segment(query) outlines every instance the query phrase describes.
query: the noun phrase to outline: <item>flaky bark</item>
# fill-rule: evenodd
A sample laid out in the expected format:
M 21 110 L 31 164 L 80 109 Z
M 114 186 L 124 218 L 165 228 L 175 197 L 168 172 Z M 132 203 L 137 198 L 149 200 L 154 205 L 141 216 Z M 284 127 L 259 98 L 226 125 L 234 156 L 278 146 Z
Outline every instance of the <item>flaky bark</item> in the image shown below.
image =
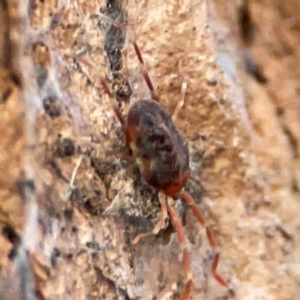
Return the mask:
M 188 83 L 185 103 L 176 120 L 176 125 L 188 142 L 192 175 L 201 177 L 201 187 L 191 182 L 185 187 L 194 197 L 212 227 L 219 245 L 221 256 L 218 270 L 228 281 L 230 288 L 226 289 L 218 284 L 210 273 L 212 254 L 204 231 L 189 209 L 177 201 L 176 206 L 183 220 L 187 243 L 191 253 L 193 278 L 192 299 L 298 299 L 300 249 L 297 232 L 299 228 L 299 94 L 298 79 L 300 6 L 296 0 L 253 3 L 234 1 L 143 1 L 113 1 L 110 8 L 106 3 L 81 1 L 31 1 L 30 5 L 1 0 L 0 44 L 1 152 L 0 198 L 0 265 L 0 299 L 152 299 L 159 294 L 162 299 L 180 299 L 184 274 L 177 238 L 170 225 L 156 237 L 147 238 L 134 245 L 130 242 L 137 234 L 151 229 L 160 215 L 157 193 L 143 181 L 135 165 L 107 153 L 112 150 L 128 154 L 123 134 L 108 99 L 99 83 L 99 76 L 106 76 L 125 114 L 132 89 L 131 101 L 150 95 L 143 80 L 140 67 L 127 35 L 103 19 L 102 13 L 130 26 L 135 36 L 163 107 L 171 114 L 181 97 L 180 90 L 183 82 Z

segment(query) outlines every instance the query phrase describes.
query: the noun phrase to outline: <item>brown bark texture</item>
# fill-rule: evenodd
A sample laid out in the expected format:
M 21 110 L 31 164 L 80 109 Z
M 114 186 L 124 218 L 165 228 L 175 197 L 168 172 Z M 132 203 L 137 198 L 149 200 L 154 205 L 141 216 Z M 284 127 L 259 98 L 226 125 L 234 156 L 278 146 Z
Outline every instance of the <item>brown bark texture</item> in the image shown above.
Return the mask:
M 210 273 L 213 253 L 204 230 L 188 207 L 180 200 L 173 202 L 183 224 L 193 277 L 191 299 L 300 300 L 300 217 L 300 173 L 299 169 L 300 115 L 300 66 L 300 2 L 296 0 L 283 1 L 213 0 L 96 0 L 30 1 L 0 0 L 0 167 L 0 299 L 90 300 L 103 299 L 181 299 L 185 278 L 180 246 L 170 220 L 156 236 L 146 237 L 133 245 L 131 241 L 138 234 L 151 230 L 161 215 L 157 192 L 144 181 L 134 163 L 121 157 L 131 155 L 111 102 L 99 81 L 104 77 L 125 116 L 132 101 L 151 97 L 142 75 L 142 70 L 130 40 L 136 39 L 161 105 L 171 116 L 181 97 L 182 84 L 187 83 L 185 102 L 175 122 L 189 146 L 191 174 L 202 183 L 188 182 L 186 186 L 214 232 L 220 254 L 218 270 L 229 284 L 228 288 L 221 286 Z M 127 31 L 113 25 L 109 18 L 126 25 Z

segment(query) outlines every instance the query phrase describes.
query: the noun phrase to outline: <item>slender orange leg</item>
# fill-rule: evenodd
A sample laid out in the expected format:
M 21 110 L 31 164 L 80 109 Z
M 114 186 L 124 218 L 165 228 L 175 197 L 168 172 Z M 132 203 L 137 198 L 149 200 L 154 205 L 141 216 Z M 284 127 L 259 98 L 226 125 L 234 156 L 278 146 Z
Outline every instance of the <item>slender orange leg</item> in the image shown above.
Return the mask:
M 218 265 L 219 257 L 219 253 L 216 253 L 213 260 L 211 269 L 212 271 L 212 273 L 216 280 L 222 285 L 226 287 L 227 285 L 228 287 L 228 285 L 221 275 L 216 271 Z
M 184 104 L 186 91 L 187 87 L 187 83 L 185 82 L 183 82 L 181 88 L 181 99 L 177 104 L 172 116 L 172 121 L 175 122 L 175 121 L 177 117 L 177 116 L 182 108 Z
M 153 84 L 147 71 L 145 65 L 141 52 L 137 44 L 137 42 L 132 31 L 129 31 L 129 38 L 134 48 L 134 49 L 139 61 L 144 79 L 150 91 L 152 99 L 159 102 L 159 98 L 155 91 Z
M 213 234 L 211 230 L 206 224 L 205 220 L 201 211 L 196 205 L 192 197 L 188 192 L 184 191 L 181 194 L 186 203 L 190 206 L 195 216 L 201 225 L 206 229 L 206 233 L 208 238 L 208 240 L 212 248 L 215 249 L 216 247 L 216 242 L 214 238 Z M 218 265 L 219 257 L 219 253 L 215 253 L 212 264 L 211 269 L 212 274 L 219 283 L 224 286 L 227 286 L 227 284 L 220 274 L 218 274 L 216 270 Z
M 113 95 L 104 78 L 102 77 L 100 77 L 100 81 L 103 88 L 106 94 L 109 96 L 111 104 L 112 105 L 116 115 L 118 119 L 121 124 L 124 131 L 125 131 L 125 121 L 121 114 L 120 110 L 118 109 L 118 105 L 116 100 L 113 96 Z M 93 63 L 85 59 L 80 59 L 80 61 L 88 67 L 94 67 Z
M 160 193 L 159 196 L 159 200 L 161 208 L 161 216 L 157 223 L 155 225 L 152 231 L 146 232 L 138 235 L 133 239 L 132 243 L 134 244 L 138 243 L 140 239 L 148 236 L 155 235 L 163 228 L 164 228 L 165 222 L 165 221 L 168 217 L 168 214 L 166 200 L 166 196 L 162 193 Z
M 183 255 L 182 261 L 184 268 L 186 274 L 187 282 L 184 289 L 183 296 L 183 300 L 189 300 L 190 290 L 192 283 L 192 274 L 190 268 L 191 263 L 190 260 L 190 256 L 187 249 L 185 239 L 184 230 L 178 214 L 176 210 L 168 203 L 168 206 L 167 206 L 169 214 L 174 226 Z
M 159 102 L 159 98 L 155 91 L 153 84 L 147 71 L 146 68 L 140 49 L 137 44 L 137 41 L 133 31 L 130 28 L 123 24 L 119 22 L 114 20 L 107 16 L 101 13 L 98 13 L 102 18 L 110 22 L 115 26 L 120 28 L 126 31 L 130 42 L 132 43 L 134 50 L 136 54 L 141 67 L 143 77 L 150 91 L 152 99 Z
M 110 150 L 105 151 L 105 153 L 107 156 L 114 156 L 122 160 L 124 160 L 131 163 L 135 163 L 135 158 L 133 156 L 124 154 L 122 153 L 118 153 L 114 151 Z
M 121 114 L 121 113 L 118 108 L 118 106 L 115 99 L 112 94 L 104 78 L 100 78 L 101 83 L 105 92 L 109 97 L 114 110 L 117 117 L 122 126 L 123 129 L 125 125 L 125 121 Z
M 115 98 L 113 96 L 104 78 L 100 77 L 100 80 L 103 88 L 106 94 L 108 94 L 109 97 L 115 113 L 120 123 L 125 136 L 126 140 L 128 144 L 132 141 L 131 140 L 128 128 L 126 124 L 126 122 L 121 113 L 118 107 L 118 105 Z M 124 159 L 126 160 L 125 157 Z

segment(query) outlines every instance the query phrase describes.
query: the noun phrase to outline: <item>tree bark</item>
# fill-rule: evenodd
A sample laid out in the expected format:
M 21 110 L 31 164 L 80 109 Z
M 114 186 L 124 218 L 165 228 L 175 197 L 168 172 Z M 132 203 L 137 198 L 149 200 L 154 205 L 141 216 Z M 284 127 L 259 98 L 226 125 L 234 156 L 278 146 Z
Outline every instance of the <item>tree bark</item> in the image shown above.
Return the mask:
M 131 43 L 134 36 L 162 106 L 171 116 L 181 97 L 182 83 L 188 84 L 185 101 L 175 123 L 189 145 L 191 174 L 200 179 L 201 184 L 190 182 L 185 186 L 202 210 L 215 235 L 221 256 L 218 270 L 230 285 L 226 289 L 216 282 L 210 271 L 213 256 L 205 232 L 188 207 L 179 200 L 174 203 L 184 225 L 187 246 L 191 255 L 191 269 L 193 274 L 192 299 L 299 299 L 300 253 L 298 213 L 300 209 L 299 160 L 299 60 L 300 4 L 296 1 L 230 1 L 128 1 L 33 1 L 27 2 L 2 0 L 0 30 L 1 172 L 0 177 L 0 299 L 181 299 L 185 278 L 181 258 L 181 249 L 171 223 L 156 236 L 145 238 L 134 245 L 130 242 L 137 234 L 151 230 L 161 214 L 157 192 L 142 179 L 135 164 L 118 156 L 130 155 L 124 136 L 109 99 L 99 80 L 105 77 L 125 116 L 130 102 L 150 98 L 150 92 L 143 79 L 142 70 Z M 109 18 L 126 25 L 128 30 L 116 27 Z

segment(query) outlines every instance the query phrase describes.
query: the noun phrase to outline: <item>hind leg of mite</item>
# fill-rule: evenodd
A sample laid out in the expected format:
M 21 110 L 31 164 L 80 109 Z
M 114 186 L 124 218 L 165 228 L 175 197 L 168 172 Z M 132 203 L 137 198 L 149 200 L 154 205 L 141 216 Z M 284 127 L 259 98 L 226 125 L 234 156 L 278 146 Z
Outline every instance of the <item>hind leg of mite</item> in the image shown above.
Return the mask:
M 192 283 L 192 277 L 190 255 L 187 248 L 185 239 L 184 230 L 183 226 L 180 220 L 180 218 L 177 212 L 172 205 L 172 203 L 167 203 L 168 212 L 171 219 L 177 235 L 178 241 L 182 251 L 182 262 L 184 269 L 186 277 L 186 282 L 182 298 L 184 300 L 189 300 L 190 298 L 190 291 Z
M 194 201 L 192 197 L 188 192 L 184 191 L 181 195 L 186 203 L 190 206 L 193 212 L 193 213 L 199 222 L 206 230 L 207 237 L 210 245 L 212 249 L 216 249 L 216 242 L 214 238 L 213 234 L 211 230 L 206 224 L 205 220 L 201 211 L 197 206 Z M 218 264 L 219 260 L 219 256 L 220 257 L 218 252 L 216 252 L 214 256 L 213 261 L 211 266 L 211 270 L 212 274 L 217 281 L 223 286 L 228 286 L 228 285 L 225 280 L 217 271 Z
M 159 199 L 161 211 L 161 216 L 159 220 L 157 222 L 152 230 L 148 232 L 142 233 L 136 236 L 132 241 L 133 245 L 134 244 L 138 243 L 140 239 L 145 237 L 158 234 L 159 231 L 165 227 L 165 221 L 166 221 L 168 217 L 168 213 L 165 195 L 161 193 L 159 193 Z

